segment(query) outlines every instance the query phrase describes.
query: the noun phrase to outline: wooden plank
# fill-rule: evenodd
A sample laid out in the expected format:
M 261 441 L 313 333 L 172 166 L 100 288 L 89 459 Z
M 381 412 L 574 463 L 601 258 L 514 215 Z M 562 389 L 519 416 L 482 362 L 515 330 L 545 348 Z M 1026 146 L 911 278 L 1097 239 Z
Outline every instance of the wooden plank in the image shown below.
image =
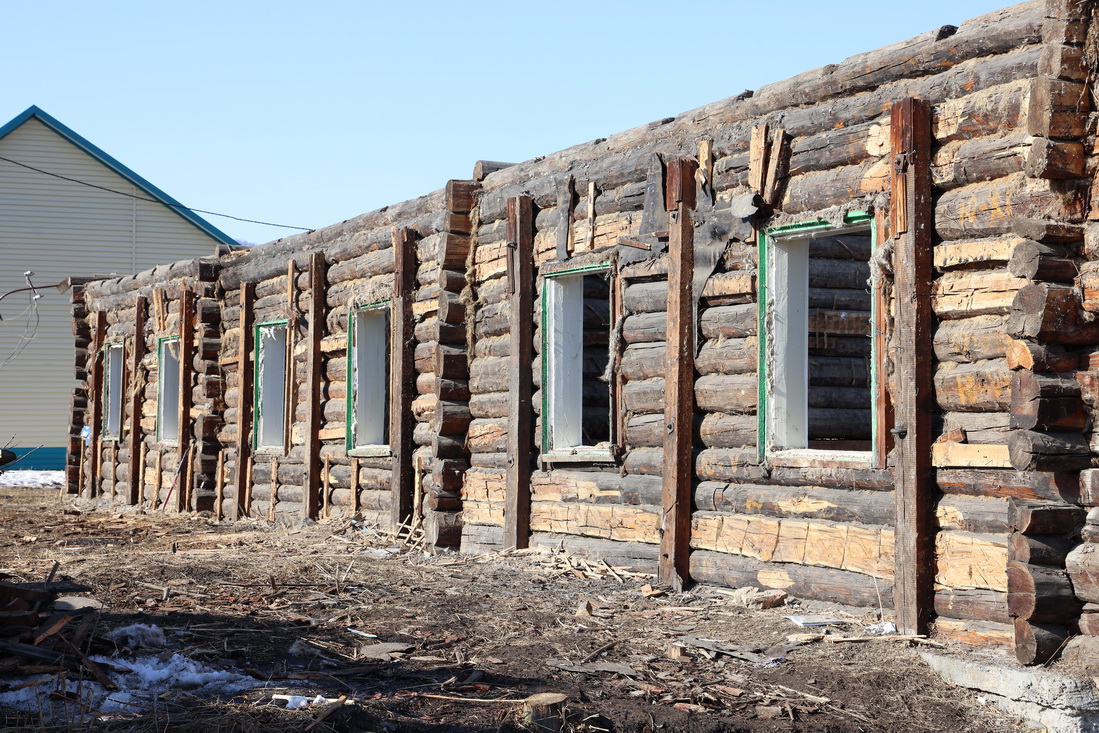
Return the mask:
M 873 406 L 874 433 L 877 437 L 875 444 L 874 467 L 880 469 L 887 469 L 888 455 L 893 447 L 893 435 L 888 432 L 890 426 L 894 424 L 894 411 L 888 378 L 883 378 L 886 373 L 884 366 L 888 358 L 888 341 L 890 305 L 886 290 L 881 283 L 875 283 L 873 288 L 874 310 L 873 339 L 879 377 L 874 385 Z M 875 221 L 878 246 L 883 246 L 888 237 L 887 221 L 882 217 L 877 217 Z
M 561 260 L 567 259 L 572 248 L 572 217 L 576 198 L 575 193 L 574 178 L 570 173 L 556 180 L 556 191 L 558 220 L 556 234 L 556 259 Z
M 391 494 L 391 524 L 395 528 L 411 517 L 413 506 L 413 433 L 415 422 L 411 406 L 416 393 L 414 352 L 415 348 L 414 326 L 412 309 L 416 286 L 416 238 L 412 229 L 403 228 L 393 231 L 392 244 L 395 256 L 394 291 L 391 332 L 392 377 L 390 399 L 390 444 L 392 457 Z
M 303 512 L 306 518 L 316 518 L 318 511 L 318 494 L 320 482 L 319 458 L 320 454 L 320 433 L 323 414 L 321 402 L 323 377 L 321 344 L 325 334 L 326 274 L 326 264 L 323 252 L 315 252 L 310 256 L 309 269 L 310 303 L 307 316 L 308 338 L 305 385 L 308 392 L 307 413 L 305 429 L 305 458 L 306 476 Z
M 251 366 L 250 359 L 253 346 L 253 327 L 254 319 L 253 306 L 255 298 L 254 284 L 249 282 L 241 283 L 239 292 L 240 322 L 237 356 L 238 392 L 236 469 L 234 499 L 232 519 L 236 520 L 248 515 L 249 508 L 246 496 L 250 491 L 249 485 L 250 481 L 249 459 L 251 452 L 251 421 L 253 406 L 253 388 L 254 376 Z
M 130 431 L 128 435 L 129 467 L 130 485 L 127 500 L 130 505 L 141 504 L 141 489 L 144 482 L 142 456 L 143 435 L 140 424 L 145 385 L 139 382 L 138 376 L 141 372 L 141 364 L 146 348 L 145 328 L 147 305 L 147 297 L 138 295 L 135 302 L 134 326 L 135 332 L 133 342 L 129 372 L 130 402 L 129 408 L 130 416 Z
M 897 623 L 902 634 L 926 634 L 933 610 L 934 565 L 934 533 L 932 447 L 933 388 L 931 285 L 933 278 L 931 175 L 931 112 L 929 102 L 910 98 L 894 103 L 891 113 L 891 137 L 893 166 L 891 180 L 891 218 L 896 239 L 895 263 L 901 263 L 895 273 L 896 321 L 896 416 L 898 456 L 895 472 L 896 492 L 896 530 L 894 595 Z
M 1008 445 L 981 444 L 972 444 L 948 442 L 934 444 L 932 454 L 932 462 L 935 467 L 943 468 L 948 467 L 977 468 L 1011 468 L 1011 463 Z
M 689 556 L 690 550 L 692 477 L 693 473 L 693 443 L 695 329 L 693 313 L 694 228 L 690 210 L 694 205 L 695 173 L 696 160 L 677 160 L 669 163 L 668 199 L 675 202 L 676 208 L 669 218 L 669 256 L 670 268 L 668 286 L 666 366 L 664 412 L 666 424 L 663 449 L 661 547 L 658 559 L 658 581 L 678 591 L 683 589 L 690 576 Z
M 195 293 L 185 285 L 181 285 L 179 305 L 180 383 L 180 395 L 178 439 L 178 460 L 183 462 L 190 451 L 192 439 L 191 434 L 192 382 L 193 373 L 194 343 Z M 186 503 L 191 489 L 183 483 L 175 493 L 176 509 L 182 511 L 188 508 Z M 190 480 L 185 466 L 179 473 L 181 482 Z
M 530 196 L 520 196 L 507 199 L 507 237 L 511 277 L 508 373 L 507 471 L 503 544 L 505 548 L 523 549 L 529 546 L 530 526 L 530 492 L 531 460 L 535 451 L 533 436 L 533 386 L 532 381 L 534 298 L 533 266 L 534 232 L 533 202 Z M 590 206 L 594 207 L 594 199 L 589 199 Z M 588 190 L 594 193 L 594 186 Z
M 85 476 L 87 485 L 81 488 L 81 495 L 93 499 L 97 494 L 101 454 L 101 440 L 103 405 L 103 381 L 104 357 L 103 348 L 105 343 L 107 326 L 107 311 L 96 311 L 94 318 L 93 347 L 90 353 L 92 363 L 90 371 L 90 381 L 88 398 L 89 406 L 89 421 L 90 435 L 87 444 L 92 448 L 89 460 L 89 470 Z

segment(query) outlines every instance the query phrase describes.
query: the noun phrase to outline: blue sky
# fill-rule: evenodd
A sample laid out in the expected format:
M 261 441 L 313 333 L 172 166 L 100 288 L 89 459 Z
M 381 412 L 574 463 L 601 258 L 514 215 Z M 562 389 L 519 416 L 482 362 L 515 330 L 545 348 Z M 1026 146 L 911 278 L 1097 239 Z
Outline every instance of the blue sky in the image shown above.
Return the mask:
M 0 50 L 6 72 L 0 101 L 0 124 L 35 103 L 186 205 L 244 217 L 304 227 L 320 227 L 442 187 L 450 178 L 468 178 L 477 159 L 521 161 L 681 112 L 869 50 L 1006 6 L 997 0 L 924 0 L 916 3 L 732 2 L 418 2 L 95 2 L 62 0 L 48 3 L 10 3 L 4 8 L 7 34 Z M 208 216 L 211 222 L 235 238 L 258 244 L 294 232 Z

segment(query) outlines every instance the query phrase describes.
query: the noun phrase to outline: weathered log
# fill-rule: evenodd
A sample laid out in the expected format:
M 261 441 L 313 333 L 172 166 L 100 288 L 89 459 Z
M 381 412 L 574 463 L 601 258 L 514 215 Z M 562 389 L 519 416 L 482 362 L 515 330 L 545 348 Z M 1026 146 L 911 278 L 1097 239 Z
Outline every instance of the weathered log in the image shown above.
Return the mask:
M 1087 85 L 1079 82 L 1040 77 L 1032 80 L 1027 117 L 1029 134 L 1037 137 L 1069 139 L 1078 138 L 1085 134 L 1090 103 L 1090 98 Z
M 758 366 L 757 346 L 755 337 L 738 338 L 706 340 L 695 359 L 695 368 L 699 375 L 734 375 L 754 373 Z
M 751 558 L 705 550 L 696 550 L 690 554 L 690 574 L 696 581 L 733 587 L 752 586 L 766 588 L 780 588 L 799 598 L 826 600 L 854 605 L 878 605 L 879 601 L 888 608 L 892 605 L 892 591 L 890 582 L 855 572 L 787 563 L 765 563 Z
M 966 442 L 972 444 L 1006 444 L 1008 433 L 1012 430 L 1011 423 L 1011 417 L 1009 413 L 957 412 L 951 412 L 943 414 L 943 432 L 947 433 L 960 429 L 964 431 Z
M 1009 341 L 1006 351 L 1006 362 L 1009 369 L 1025 369 L 1037 372 L 1062 372 L 1074 370 L 1078 367 L 1080 359 L 1078 355 L 1067 351 L 1061 346 L 1054 344 L 1040 344 L 1033 341 L 1014 339 Z
M 663 342 L 654 344 L 634 344 L 626 348 L 621 360 L 620 373 L 626 381 L 635 381 L 649 379 L 664 375 L 666 347 Z
M 1085 319 L 1077 291 L 1072 287 L 1042 283 L 1034 283 L 1023 288 L 1015 295 L 1006 328 L 1009 335 L 1015 338 L 1027 339 L 1045 343 L 1074 344 L 1093 344 L 1099 342 L 1099 321 L 1093 322 Z
M 1012 219 L 1021 218 L 1078 221 L 1082 220 L 1081 203 L 1078 192 L 1073 188 L 1066 192 L 1060 182 L 1025 177 L 1020 173 L 986 183 L 979 183 L 946 192 L 937 200 L 935 207 L 936 233 L 945 241 L 974 237 L 986 237 L 1012 232 Z
M 964 412 L 1007 411 L 1010 407 L 1012 374 L 1003 359 L 991 359 L 970 364 L 949 362 L 941 363 L 934 376 L 936 402 L 942 410 Z
M 1057 179 L 1083 178 L 1086 156 L 1082 143 L 1051 140 L 1044 138 L 1035 138 L 1027 152 L 1025 171 L 1028 176 L 1036 178 Z
M 933 185 L 941 190 L 949 190 L 975 183 L 994 180 L 1023 170 L 1030 145 L 1025 131 L 1013 130 L 1004 135 L 986 136 L 957 141 L 940 147 L 933 156 L 931 168 Z
M 665 312 L 656 312 L 652 313 L 641 313 L 628 316 L 623 322 L 622 337 L 627 344 L 640 343 L 662 342 L 666 340 L 666 324 L 667 320 Z
M 1088 422 L 1088 416 L 1080 396 L 1080 385 L 1073 376 L 1037 374 L 1028 370 L 1014 371 L 1011 381 L 1011 395 L 1010 408 L 1013 428 L 1045 430 L 1082 430 Z
M 663 411 L 664 401 L 664 377 L 630 382 L 624 385 L 622 390 L 623 404 L 625 411 L 633 413 L 654 413 Z
M 1046 663 L 1053 659 L 1066 642 L 1069 636 L 1069 631 L 1065 626 L 1050 624 L 1034 624 L 1019 618 L 1013 620 L 1014 628 L 1014 643 L 1016 658 L 1022 664 L 1028 666 Z
M 1073 584 L 1065 571 L 1056 568 L 1010 561 L 1007 568 L 1008 586 L 1008 607 L 1012 616 L 1037 624 L 1065 622 L 1079 615 L 1083 602 L 1077 599 L 1073 591 Z
M 941 322 L 935 332 L 934 339 L 935 356 L 941 362 L 974 362 L 987 359 L 996 359 L 1004 355 L 1011 341 L 1004 332 L 1005 315 L 985 315 L 975 317 Z
M 767 479 L 767 470 L 759 465 L 755 449 L 723 449 L 711 448 L 700 451 L 695 458 L 695 474 L 700 481 L 731 481 L 758 482 Z
M 940 588 L 934 592 L 934 610 L 940 616 L 955 619 L 966 619 L 1004 623 L 1010 623 L 1011 619 L 1008 610 L 1006 593 L 987 589 L 966 589 Z
M 1038 243 L 1030 240 L 1021 240 L 1015 248 L 1007 265 L 1009 272 L 1016 277 L 1038 281 L 1072 283 L 1080 269 L 1075 259 L 1065 247 L 1060 245 Z
M 758 308 L 755 303 L 739 305 L 713 306 L 701 309 L 700 324 L 701 332 L 704 338 L 713 339 L 722 337 L 727 338 L 740 338 L 756 335 L 758 323 Z
M 623 289 L 623 306 L 626 312 L 631 314 L 657 312 L 665 311 L 667 306 L 667 281 L 648 282 L 630 283 Z
M 1075 547 L 1066 557 L 1065 566 L 1076 597 L 1084 601 L 1092 603 L 1099 603 L 1099 543 L 1086 542 Z
M 1042 499 L 1072 503 L 1076 501 L 1080 491 L 1080 482 L 1077 474 L 1069 472 L 1040 472 L 997 470 L 941 469 L 936 472 L 936 479 L 939 489 L 945 493 L 1035 500 Z
M 717 412 L 729 414 L 751 413 L 756 410 L 758 391 L 758 383 L 755 375 L 712 375 L 699 377 L 695 382 L 695 397 L 697 409 L 708 412 Z
M 1067 554 L 1079 543 L 1074 540 L 1063 536 L 1045 535 L 1026 535 L 1015 531 L 1009 538 L 1009 559 L 1022 564 L 1037 565 L 1064 568 Z
M 1019 471 L 1073 471 L 1091 467 L 1092 461 L 1090 447 L 1086 439 L 1078 433 L 1049 433 L 1026 430 L 1019 430 L 1009 436 L 1008 443 L 1012 467 Z
M 942 319 L 958 319 L 986 315 L 1009 314 L 1015 296 L 1029 281 L 1013 276 L 1004 269 L 992 271 L 951 270 L 945 273 L 934 283 L 932 297 L 935 314 Z
M 705 447 L 712 448 L 739 448 L 756 445 L 757 419 L 755 415 L 729 415 L 718 413 L 711 413 L 705 415 L 701 420 L 698 430 L 700 439 Z
M 818 519 L 840 522 L 854 522 L 865 525 L 892 526 L 894 519 L 893 499 L 887 492 L 805 487 L 792 487 L 746 484 L 730 484 L 708 481 L 698 483 L 694 493 L 696 510 L 743 514 L 756 514 L 770 517 Z

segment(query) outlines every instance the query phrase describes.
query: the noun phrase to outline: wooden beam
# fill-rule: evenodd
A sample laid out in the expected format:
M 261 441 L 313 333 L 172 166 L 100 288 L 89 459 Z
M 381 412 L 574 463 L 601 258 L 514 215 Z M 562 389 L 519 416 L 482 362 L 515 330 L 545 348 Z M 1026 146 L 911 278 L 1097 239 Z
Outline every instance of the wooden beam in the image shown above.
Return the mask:
M 524 195 L 507 199 L 507 250 L 510 291 L 509 365 L 507 406 L 508 414 L 506 488 L 503 541 L 505 548 L 522 549 L 528 547 L 530 532 L 530 485 L 532 458 L 535 451 L 533 436 L 533 382 L 532 378 L 534 299 L 533 260 L 534 246 L 534 223 L 532 198 Z
M 895 237 L 896 349 L 896 414 L 898 457 L 895 473 L 896 518 L 894 600 L 898 627 L 903 634 L 926 634 L 933 610 L 933 592 L 935 572 L 932 447 L 932 419 L 934 408 L 932 349 L 933 314 L 931 308 L 932 259 L 931 142 L 931 112 L 929 102 L 910 98 L 894 103 L 891 114 L 892 173 L 891 180 L 891 230 Z
M 138 295 L 135 302 L 134 326 L 135 332 L 131 354 L 129 377 L 130 398 L 129 402 L 130 422 L 130 431 L 128 435 L 129 465 L 130 482 L 128 500 L 129 505 L 139 505 L 142 499 L 143 473 L 142 453 L 143 435 L 141 428 L 141 412 L 144 399 L 144 384 L 139 385 L 138 376 L 146 349 L 145 327 L 147 307 L 147 297 Z
M 248 515 L 249 508 L 246 499 L 249 489 L 250 472 L 248 468 L 248 459 L 251 453 L 251 428 L 253 401 L 253 384 L 254 378 L 250 360 L 253 347 L 253 328 L 254 316 L 253 309 L 255 297 L 253 283 L 246 282 L 240 284 L 239 297 L 240 306 L 238 350 L 237 357 L 238 381 L 237 442 L 235 486 L 232 519 L 236 520 Z
M 323 252 L 315 252 L 310 256 L 309 269 L 310 303 L 307 317 L 308 325 L 308 343 L 305 384 L 308 391 L 307 414 L 305 429 L 305 456 L 306 480 L 303 513 L 306 518 L 316 518 L 319 511 L 318 493 L 321 479 L 320 470 L 320 432 L 323 415 L 321 400 L 323 379 L 321 343 L 326 331 L 326 262 Z
M 416 285 L 416 240 L 412 229 L 403 228 L 393 231 L 392 244 L 395 255 L 394 291 L 391 332 L 392 378 L 390 400 L 390 441 L 392 460 L 391 490 L 392 494 L 391 509 L 392 526 L 396 528 L 411 517 L 413 498 L 413 474 L 412 455 L 414 450 L 413 431 L 415 424 L 411 404 L 416 393 L 414 356 L 415 344 L 413 314 L 412 309 Z
M 678 591 L 683 589 L 689 578 L 689 566 L 693 464 L 693 438 L 695 329 L 693 312 L 694 246 L 691 210 L 695 196 L 695 160 L 677 160 L 669 163 L 667 201 L 676 205 L 669 219 L 669 264 L 664 419 L 661 546 L 658 562 L 658 581 Z
M 180 377 L 180 393 L 178 443 L 178 460 L 183 462 L 191 451 L 191 417 L 194 344 L 195 293 L 183 284 L 180 291 L 179 311 Z M 187 508 L 187 501 L 191 493 L 190 487 L 183 483 L 175 493 L 176 509 L 182 511 Z M 178 471 L 180 481 L 184 482 L 190 480 L 186 467 Z
M 106 339 L 107 323 L 107 311 L 96 311 L 92 347 L 89 356 L 92 365 L 89 374 L 90 381 L 88 398 L 90 435 L 88 441 L 90 448 L 89 469 L 85 476 L 87 485 L 81 487 L 81 494 L 87 498 L 95 498 L 97 491 L 101 452 L 101 438 L 103 407 L 103 347 Z

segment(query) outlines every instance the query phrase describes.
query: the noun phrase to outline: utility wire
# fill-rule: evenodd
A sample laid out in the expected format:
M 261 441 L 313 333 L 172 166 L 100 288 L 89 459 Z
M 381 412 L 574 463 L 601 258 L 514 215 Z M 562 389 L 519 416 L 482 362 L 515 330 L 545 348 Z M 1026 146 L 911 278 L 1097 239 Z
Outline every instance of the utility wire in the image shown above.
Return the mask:
M 143 201 L 160 204 L 173 208 L 211 216 L 221 217 L 237 221 L 281 228 L 292 229 L 303 231 L 312 231 L 312 228 L 285 225 L 250 219 L 204 210 L 197 209 L 177 204 L 113 189 L 48 171 L 6 157 L 0 156 L 0 160 L 49 176 L 81 185 L 111 193 Z

